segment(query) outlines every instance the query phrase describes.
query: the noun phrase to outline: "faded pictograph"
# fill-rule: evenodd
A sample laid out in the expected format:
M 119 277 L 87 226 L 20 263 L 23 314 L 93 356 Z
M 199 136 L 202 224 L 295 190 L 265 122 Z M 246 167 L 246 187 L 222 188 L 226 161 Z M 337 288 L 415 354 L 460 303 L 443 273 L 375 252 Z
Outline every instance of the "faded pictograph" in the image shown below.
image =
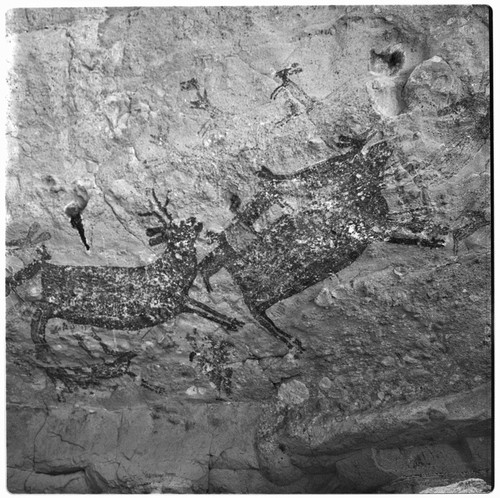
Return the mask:
M 161 226 L 147 229 L 147 234 L 150 238 L 150 245 L 165 244 L 164 253 L 148 266 L 132 268 L 115 267 L 69 266 L 49 264 L 45 259 L 35 267 L 41 272 L 43 297 L 33 318 L 31 328 L 33 342 L 39 346 L 45 346 L 45 327 L 48 320 L 57 317 L 76 323 L 114 329 L 135 330 L 161 323 L 180 313 L 194 313 L 225 326 L 229 329 L 235 329 L 241 322 L 227 317 L 187 296 L 197 271 L 195 241 L 203 226 L 193 218 L 174 223 L 167 209 L 168 200 L 162 205 L 153 191 L 155 210 L 141 215 L 155 217 L 161 222 Z M 31 272 L 24 276 L 17 274 L 9 281 L 18 283 L 33 276 Z
M 452 234 L 456 251 L 460 240 L 477 227 L 489 223 L 481 214 L 470 214 L 459 228 L 452 229 L 434 221 L 431 209 L 424 205 L 409 211 L 404 219 L 394 217 L 384 196 L 385 178 L 394 154 L 391 140 L 371 129 L 358 136 L 339 136 L 336 147 L 344 152 L 289 174 L 278 174 L 263 166 L 255 179 L 258 186 L 256 194 L 245 202 L 233 193 L 229 207 L 234 220 L 220 233 L 206 232 L 212 247 L 206 256 L 198 261 L 196 243 L 204 227 L 195 217 L 175 222 L 168 210 L 168 198 L 162 204 L 153 189 L 150 211 L 136 215 L 153 219 L 160 225 L 146 229 L 150 246 L 163 245 L 163 251 L 151 265 L 137 267 L 85 266 L 67 266 L 51 264 L 51 257 L 42 243 L 50 238 L 48 231 L 34 237 L 39 225 L 33 224 L 25 238 L 8 242 L 8 247 L 39 246 L 36 259 L 18 272 L 7 277 L 7 293 L 16 292 L 16 287 L 40 274 L 42 289 L 31 323 L 31 336 L 39 357 L 51 350 L 44 335 L 49 319 L 59 318 L 75 324 L 110 329 L 134 331 L 161 324 L 183 313 L 192 313 L 220 325 L 228 334 L 244 325 L 241 317 L 229 316 L 189 296 L 195 278 L 200 275 L 208 292 L 213 290 L 209 279 L 223 268 L 227 270 L 242 293 L 245 304 L 256 322 L 272 336 L 285 344 L 296 355 L 307 350 L 307 344 L 272 321 L 267 312 L 273 305 L 298 293 L 351 265 L 373 241 L 437 248 L 443 247 L 446 234 Z M 114 360 L 96 368 L 86 375 L 46 365 L 48 376 L 59 376 L 67 384 L 85 385 L 98 379 L 126 374 L 134 354 L 106 351 Z M 202 137 L 223 112 L 210 102 L 207 90 L 194 77 L 180 84 L 180 91 L 194 94 L 189 107 L 207 112 L 210 117 L 198 132 Z M 271 101 L 283 94 L 286 102 L 299 99 L 309 111 L 314 102 L 290 77 L 303 71 L 297 62 L 274 74 L 282 82 L 270 95 Z M 84 195 L 65 209 L 75 230 L 88 250 L 81 214 L 88 202 L 88 196 Z M 216 384 L 221 392 L 230 392 L 232 369 L 220 366 Z M 205 358 L 198 350 L 196 359 Z M 84 338 L 78 342 L 85 349 Z M 144 387 L 152 388 L 147 382 L 143 381 Z
M 50 318 L 60 318 L 76 324 L 88 325 L 105 329 L 138 330 L 160 324 L 182 313 L 194 313 L 221 326 L 229 332 L 244 324 L 236 317 L 230 317 L 190 297 L 189 291 L 197 275 L 201 275 L 208 291 L 212 290 L 209 278 L 223 268 L 227 269 L 242 292 L 246 305 L 257 322 L 270 334 L 296 352 L 304 351 L 305 347 L 300 340 L 277 326 L 265 312 L 276 303 L 296 294 L 348 266 L 358 258 L 372 241 L 383 240 L 393 243 L 439 247 L 444 242 L 437 237 L 447 227 L 437 226 L 431 220 L 408 223 L 404 226 L 391 221 L 387 204 L 382 194 L 384 174 L 393 150 L 388 142 L 382 141 L 371 146 L 365 151 L 358 147 L 292 174 L 280 175 L 263 168 L 259 173 L 261 189 L 244 207 L 238 198 L 233 199 L 234 222 L 219 234 L 210 234 L 215 248 L 198 263 L 196 255 L 196 239 L 204 227 L 194 217 L 175 223 L 167 209 L 168 199 L 162 204 L 153 190 L 152 211 L 139 214 L 157 220 L 160 225 L 146 230 L 151 246 L 164 244 L 163 252 L 151 265 L 131 268 L 125 267 L 65 266 L 50 263 L 50 256 L 42 244 L 37 260 L 7 279 L 7 292 L 41 273 L 42 294 L 31 323 L 31 337 L 39 353 L 50 349 L 45 337 L 45 328 Z M 48 234 L 33 239 L 32 229 L 23 242 L 37 243 L 46 240 Z M 102 376 L 117 374 L 126 370 L 113 364 Z M 130 362 L 130 355 L 118 357 L 116 361 L 121 366 Z M 53 367 L 47 372 L 56 375 Z M 228 390 L 225 383 L 219 389 Z
M 106 329 L 137 330 L 160 324 L 181 313 L 195 313 L 202 317 L 220 324 L 230 331 L 242 325 L 241 321 L 231 318 L 188 296 L 188 292 L 197 274 L 197 266 L 195 241 L 203 226 L 193 218 L 175 223 L 167 210 L 168 198 L 162 205 L 153 190 L 154 203 L 151 211 L 139 215 L 155 218 L 161 225 L 147 229 L 150 246 L 164 244 L 164 251 L 151 265 L 133 268 L 123 267 L 69 266 L 51 264 L 49 255 L 45 247 L 41 246 L 38 259 L 23 269 L 7 278 L 7 294 L 22 283 L 40 273 L 42 289 L 31 323 L 31 336 L 39 357 L 43 357 L 51 349 L 45 338 L 45 328 L 50 318 L 61 318 L 75 324 L 89 325 Z M 114 363 L 101 373 L 101 378 L 125 372 L 122 366 L 130 362 L 130 354 L 120 355 Z M 34 241 L 32 229 L 25 239 L 16 243 L 35 243 L 48 239 L 47 235 L 42 234 Z M 78 384 L 85 385 L 89 379 L 77 375 L 76 370 L 73 377 L 78 377 Z M 47 373 L 55 375 L 62 370 L 50 366 Z M 71 374 L 65 370 L 65 379 L 71 379 Z
M 392 221 L 387 203 L 382 194 L 385 169 L 392 152 L 391 145 L 383 140 L 364 151 L 359 147 L 342 155 L 333 157 L 292 174 L 283 175 L 275 174 L 265 168 L 260 171 L 261 189 L 247 205 L 235 211 L 235 222 L 223 232 L 214 237 L 217 242 L 216 248 L 199 265 L 207 290 L 211 290 L 210 277 L 222 268 L 226 268 L 240 287 L 246 303 L 254 318 L 271 334 L 292 348 L 303 350 L 302 343 L 280 328 L 266 315 L 266 310 L 276 303 L 298 293 L 353 263 L 371 242 L 378 240 L 401 244 L 441 247 L 444 242 L 441 237 L 447 228 L 426 220 L 418 212 L 406 225 Z

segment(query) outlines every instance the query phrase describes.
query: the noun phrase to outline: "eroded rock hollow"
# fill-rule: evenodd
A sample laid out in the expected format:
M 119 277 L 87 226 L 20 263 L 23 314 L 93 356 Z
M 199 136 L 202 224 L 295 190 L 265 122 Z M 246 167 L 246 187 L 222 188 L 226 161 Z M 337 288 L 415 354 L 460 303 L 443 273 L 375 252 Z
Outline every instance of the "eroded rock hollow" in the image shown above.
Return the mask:
M 11 492 L 96 493 L 178 492 L 294 493 L 417 492 L 475 478 L 491 484 L 490 121 L 490 10 L 485 6 L 337 6 L 186 8 L 93 8 L 15 9 L 8 12 L 9 71 L 6 306 L 8 487 Z

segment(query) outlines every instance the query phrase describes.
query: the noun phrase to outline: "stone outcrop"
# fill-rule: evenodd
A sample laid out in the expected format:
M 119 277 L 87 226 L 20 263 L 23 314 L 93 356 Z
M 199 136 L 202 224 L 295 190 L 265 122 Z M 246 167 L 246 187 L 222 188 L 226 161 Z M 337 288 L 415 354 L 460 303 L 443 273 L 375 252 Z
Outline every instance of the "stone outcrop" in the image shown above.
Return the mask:
M 484 480 L 478 479 L 469 479 L 464 481 L 463 481 L 448 485 L 449 486 L 443 486 L 432 488 L 428 488 L 420 492 L 423 494 L 473 494 L 486 493 L 491 492 L 491 486 L 488 486 Z
M 491 392 L 490 11 L 486 6 L 351 6 L 13 9 L 6 14 L 9 50 L 6 197 L 8 219 L 6 235 L 7 485 L 14 493 L 287 493 L 416 492 L 449 489 L 486 491 L 491 484 Z

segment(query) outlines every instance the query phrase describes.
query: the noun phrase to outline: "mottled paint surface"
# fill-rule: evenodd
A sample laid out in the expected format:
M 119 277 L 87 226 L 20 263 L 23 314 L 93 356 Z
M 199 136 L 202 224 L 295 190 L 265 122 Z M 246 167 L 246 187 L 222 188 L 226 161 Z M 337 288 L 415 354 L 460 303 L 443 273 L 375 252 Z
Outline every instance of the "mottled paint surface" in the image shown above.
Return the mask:
M 333 157 L 292 174 L 278 175 L 264 168 L 259 174 L 262 179 L 262 190 L 237 215 L 237 222 L 219 237 L 219 245 L 199 266 L 209 290 L 209 277 L 224 267 L 230 272 L 242 291 L 247 305 L 256 319 L 272 334 L 292 346 L 303 346 L 286 332 L 278 329 L 265 313 L 270 306 L 295 294 L 345 268 L 355 261 L 372 241 L 379 240 L 408 244 L 419 244 L 436 247 L 443 242 L 428 236 L 426 229 L 433 233 L 436 228 L 429 218 L 419 225 L 416 232 L 414 223 L 404 224 L 391 219 L 387 203 L 382 194 L 387 163 L 392 154 L 392 147 L 384 140 L 363 151 L 360 146 L 345 154 Z M 246 244 L 240 244 L 241 233 L 246 232 Z M 406 236 L 397 235 L 402 230 L 406 232 Z
M 42 296 L 31 325 L 32 338 L 35 344 L 45 344 L 45 329 L 47 321 L 52 318 L 62 318 L 74 323 L 90 325 L 111 329 L 136 330 L 162 323 L 182 312 L 193 312 L 232 329 L 240 323 L 188 297 L 188 292 L 196 276 L 197 268 L 195 241 L 203 226 L 193 218 L 174 224 L 165 209 L 159 209 L 167 216 L 164 220 L 157 211 L 156 215 L 163 223 L 163 228 L 149 228 L 146 233 L 156 238 L 149 239 L 151 245 L 165 243 L 164 252 L 150 265 L 132 268 L 123 267 L 68 266 L 40 263 L 35 270 L 41 270 Z

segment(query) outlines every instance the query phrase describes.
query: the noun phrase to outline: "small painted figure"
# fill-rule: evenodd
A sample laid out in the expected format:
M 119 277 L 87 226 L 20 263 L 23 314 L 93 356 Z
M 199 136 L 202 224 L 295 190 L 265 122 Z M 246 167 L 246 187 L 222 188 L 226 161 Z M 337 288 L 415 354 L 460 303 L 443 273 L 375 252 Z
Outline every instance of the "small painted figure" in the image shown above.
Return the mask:
M 294 83 L 288 78 L 292 75 L 302 72 L 302 68 L 300 68 L 298 63 L 294 62 L 288 67 L 276 72 L 275 75 L 276 77 L 281 79 L 282 83 L 273 91 L 270 98 L 275 99 L 278 93 L 285 88 L 291 83 Z

